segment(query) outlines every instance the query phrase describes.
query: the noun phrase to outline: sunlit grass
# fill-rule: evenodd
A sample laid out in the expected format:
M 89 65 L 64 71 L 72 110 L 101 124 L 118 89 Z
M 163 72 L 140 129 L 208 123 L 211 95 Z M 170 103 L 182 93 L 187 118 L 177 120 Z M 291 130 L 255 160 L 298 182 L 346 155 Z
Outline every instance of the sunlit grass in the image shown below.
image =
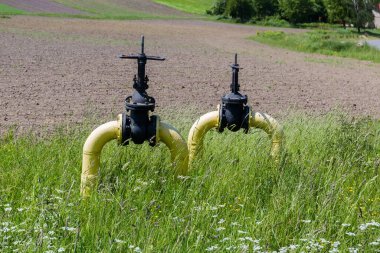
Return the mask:
M 180 0 L 182 1 L 174 0 L 152 0 L 155 2 L 174 8 L 183 11 L 196 14 L 200 14 L 202 15 L 206 14 L 206 10 L 210 9 L 213 5 L 214 1 L 212 0 Z
M 24 11 L 10 6 L 5 4 L 0 3 L 0 15 L 14 15 L 23 14 L 28 13 Z
M 338 29 L 336 30 L 313 30 L 308 32 L 295 34 L 278 31 L 268 31 L 258 32 L 256 36 L 249 37 L 251 39 L 269 45 L 288 49 L 296 51 L 321 54 L 352 58 L 376 62 L 380 62 L 380 51 L 365 44 L 365 38 L 362 38 L 356 33 L 350 30 Z M 361 45 L 357 45 L 360 41 Z
M 220 135 L 214 131 L 208 133 L 204 151 L 198 158 L 188 176 L 174 181 L 168 151 L 163 144 L 154 149 L 146 145 L 118 147 L 115 142 L 107 144 L 102 154 L 99 186 L 89 201 L 81 201 L 79 194 L 82 146 L 91 129 L 87 127 L 83 130 L 57 130 L 54 134 L 44 138 L 28 135 L 16 137 L 11 132 L 0 140 L 0 248 L 5 252 L 16 250 L 20 252 L 74 252 L 204 252 L 211 251 L 234 252 L 286 251 L 284 247 L 290 252 L 327 252 L 335 249 L 345 253 L 357 248 L 361 252 L 374 252 L 380 246 L 380 180 L 379 176 L 380 158 L 380 122 L 369 119 L 352 119 L 346 116 L 332 115 L 317 117 L 298 116 L 282 120 L 285 128 L 286 140 L 285 152 L 279 165 L 274 164 L 268 157 L 270 142 L 261 130 L 251 130 L 250 134 L 226 132 Z M 174 122 L 185 136 L 192 123 Z

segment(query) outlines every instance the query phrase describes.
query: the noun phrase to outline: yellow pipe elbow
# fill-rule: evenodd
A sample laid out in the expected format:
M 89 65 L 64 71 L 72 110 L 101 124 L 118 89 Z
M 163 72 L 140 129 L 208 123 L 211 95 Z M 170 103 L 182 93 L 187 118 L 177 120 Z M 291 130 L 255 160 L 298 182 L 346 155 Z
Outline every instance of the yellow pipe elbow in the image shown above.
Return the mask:
M 193 160 L 203 145 L 203 140 L 205 135 L 211 128 L 215 128 L 218 127 L 219 121 L 219 111 L 214 111 L 206 114 L 200 117 L 193 125 L 190 130 L 188 138 L 189 161 L 190 165 L 191 164 Z
M 258 128 L 264 130 L 269 136 L 272 140 L 271 155 L 273 159 L 277 162 L 279 162 L 284 138 L 284 134 L 282 126 L 273 118 L 269 115 L 264 113 L 256 112 L 255 112 L 250 115 L 250 119 L 249 121 L 250 127 Z
M 171 159 L 176 170 L 175 173 L 176 176 L 181 175 L 186 175 L 188 170 L 188 151 L 187 146 L 185 141 L 176 129 L 172 126 L 163 122 L 159 123 L 158 137 L 158 141 L 162 142 L 169 148 L 171 155 Z
M 98 176 L 98 172 L 100 164 L 100 157 L 102 149 L 106 143 L 114 139 L 120 140 L 121 136 L 121 115 L 118 116 L 118 121 L 112 121 L 104 124 L 98 127 L 90 134 L 85 143 L 83 149 L 82 173 L 81 176 L 81 195 L 85 197 L 89 196 L 92 189 L 96 184 Z

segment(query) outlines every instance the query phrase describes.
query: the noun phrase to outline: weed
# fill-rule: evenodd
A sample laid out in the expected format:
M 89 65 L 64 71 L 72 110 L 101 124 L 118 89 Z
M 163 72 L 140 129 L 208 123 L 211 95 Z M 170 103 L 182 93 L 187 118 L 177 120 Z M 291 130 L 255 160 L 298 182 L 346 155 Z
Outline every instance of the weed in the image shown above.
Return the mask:
M 164 145 L 154 148 L 145 145 L 120 147 L 114 142 L 106 145 L 102 154 L 99 184 L 91 199 L 82 202 L 79 195 L 82 146 L 91 129 L 58 131 L 49 137 L 41 139 L 33 135 L 17 136 L 11 132 L 0 140 L 0 248 L 5 252 L 17 251 L 22 252 L 45 251 L 64 252 L 202 252 L 220 251 L 243 252 L 276 251 L 284 252 L 351 251 L 372 252 L 380 248 L 380 195 L 379 182 L 380 122 L 365 118 L 353 119 L 338 115 L 330 115 L 313 118 L 300 115 L 287 118 L 284 123 L 286 138 L 285 152 L 278 167 L 268 157 L 270 142 L 261 130 L 251 130 L 250 134 L 225 132 L 221 134 L 211 131 L 206 136 L 205 149 L 196 160 L 188 176 L 174 180 L 168 150 Z M 179 123 L 181 132 L 186 132 L 190 126 Z

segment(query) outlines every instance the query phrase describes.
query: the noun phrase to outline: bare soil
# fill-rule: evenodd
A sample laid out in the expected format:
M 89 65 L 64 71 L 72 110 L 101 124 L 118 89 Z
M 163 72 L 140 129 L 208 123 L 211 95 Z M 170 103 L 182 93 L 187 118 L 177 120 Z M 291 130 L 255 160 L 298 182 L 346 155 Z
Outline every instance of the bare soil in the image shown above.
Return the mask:
M 64 5 L 57 3 L 53 1 L 45 0 L 0 0 L 0 3 L 3 3 L 16 8 L 30 12 L 43 13 L 55 13 L 76 14 L 84 14 L 84 12 L 64 6 Z
M 140 34 L 146 35 L 146 54 L 159 55 L 168 58 L 163 62 L 148 62 L 148 72 L 150 79 L 149 94 L 156 98 L 158 114 L 164 115 L 166 109 L 182 112 L 195 109 L 192 121 L 204 112 L 215 110 L 221 96 L 229 90 L 231 77 L 229 65 L 233 60 L 235 51 L 239 54 L 239 64 L 244 68 L 240 73 L 241 92 L 247 94 L 254 111 L 266 112 L 280 118 L 295 110 L 313 114 L 323 114 L 338 108 L 357 116 L 380 117 L 380 105 L 379 64 L 363 61 L 295 52 L 274 48 L 246 39 L 260 30 L 274 29 L 248 26 L 190 20 L 160 21 L 105 21 L 19 16 L 0 20 L 0 133 L 14 126 L 19 130 L 44 128 L 67 124 L 78 124 L 96 115 L 98 123 L 111 120 L 113 116 L 124 111 L 124 98 L 132 92 L 132 79 L 136 71 L 136 62 L 115 57 L 121 53 L 134 53 L 139 51 Z M 303 32 L 299 30 L 286 29 L 290 32 Z

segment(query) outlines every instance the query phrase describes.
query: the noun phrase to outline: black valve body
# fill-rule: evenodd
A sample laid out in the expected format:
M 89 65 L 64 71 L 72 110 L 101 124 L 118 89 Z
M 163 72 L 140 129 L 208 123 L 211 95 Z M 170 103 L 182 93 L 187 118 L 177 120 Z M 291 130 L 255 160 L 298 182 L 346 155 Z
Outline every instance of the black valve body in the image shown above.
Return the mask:
M 224 127 L 231 131 L 235 132 L 241 129 L 244 129 L 244 132 L 247 132 L 249 128 L 249 114 L 250 108 L 246 105 L 247 101 L 247 96 L 243 96 L 239 94 L 230 93 L 222 97 L 222 101 L 219 118 L 220 118 L 219 126 L 218 131 L 223 133 Z
M 247 133 L 249 128 L 249 115 L 250 109 L 247 103 L 248 99 L 246 95 L 243 95 L 239 93 L 238 73 L 240 68 L 237 62 L 237 55 L 235 55 L 235 64 L 231 65 L 233 71 L 231 87 L 231 93 L 228 94 L 222 97 L 221 102 L 221 106 L 219 110 L 219 124 L 218 131 L 223 132 L 225 128 L 229 129 L 231 131 L 235 132 L 241 129 L 244 129 L 244 132 Z
M 154 146 L 156 143 L 156 137 L 158 117 L 156 116 L 149 116 L 149 112 L 153 112 L 155 108 L 155 99 L 147 94 L 148 84 L 149 79 L 145 74 L 145 66 L 148 60 L 155 60 L 162 61 L 166 59 L 155 56 L 146 56 L 144 52 L 144 38 L 142 36 L 141 53 L 136 55 L 122 55 L 118 58 L 127 59 L 137 59 L 138 67 L 138 72 L 137 77 L 135 76 L 133 80 L 134 82 L 133 87 L 135 90 L 132 96 L 128 96 L 125 101 L 127 113 L 123 113 L 122 128 L 122 145 L 128 145 L 130 139 L 136 144 L 141 144 L 145 141 L 149 141 L 149 145 Z

